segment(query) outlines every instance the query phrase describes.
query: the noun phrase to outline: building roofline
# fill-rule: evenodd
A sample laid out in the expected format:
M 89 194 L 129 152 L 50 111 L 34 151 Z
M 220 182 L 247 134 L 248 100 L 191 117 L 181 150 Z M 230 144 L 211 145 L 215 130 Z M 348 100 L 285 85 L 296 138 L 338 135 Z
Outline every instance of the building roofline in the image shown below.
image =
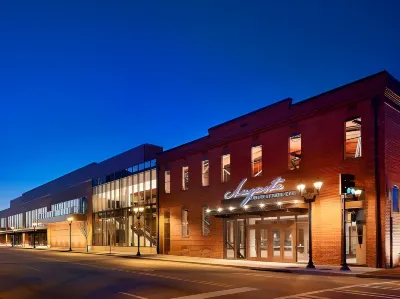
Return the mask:
M 294 103 L 294 100 L 290 97 L 260 108 L 240 116 L 236 117 L 225 122 L 209 128 L 209 131 L 218 128 L 228 125 L 241 119 L 252 115 L 265 109 L 268 109 L 277 105 L 283 103 L 287 101 L 289 104 L 289 106 L 294 105 L 298 105 L 303 104 L 322 96 L 335 92 L 339 90 L 368 80 L 372 78 L 380 75 L 385 74 L 397 81 L 387 70 L 384 70 L 368 76 L 345 84 L 330 90 L 323 92 L 319 94 L 303 100 Z
M 289 97 L 279 101 L 250 112 L 240 116 L 236 117 L 218 125 L 213 126 L 208 129 L 208 135 L 199 138 L 185 143 L 171 148 L 160 153 L 157 155 L 161 156 L 170 152 L 181 148 L 196 142 L 206 139 L 210 136 L 210 131 L 226 126 L 233 123 L 264 110 L 268 109 L 275 106 L 280 105 L 286 102 L 288 103 L 289 107 L 292 106 L 302 105 L 318 98 L 348 87 L 353 85 L 358 84 L 371 79 L 375 77 L 381 76 L 384 74 L 388 76 L 398 82 L 400 82 L 396 78 L 391 75 L 387 70 L 384 70 L 368 76 L 346 84 L 340 86 L 303 100 L 295 103 L 293 99 Z
M 21 196 L 24 196 L 29 195 L 30 192 L 38 189 L 48 184 L 58 180 L 66 176 L 70 175 L 79 171 L 90 166 L 93 166 L 97 164 L 95 161 L 84 166 L 74 170 L 56 178 L 46 182 L 38 186 L 23 193 L 22 194 Z M 16 199 L 19 198 L 18 196 Z
M 162 152 L 158 153 L 157 156 L 161 156 L 172 151 L 180 148 L 191 144 L 208 138 L 210 136 L 208 135 L 201 137 L 196 139 L 179 145 L 171 148 Z

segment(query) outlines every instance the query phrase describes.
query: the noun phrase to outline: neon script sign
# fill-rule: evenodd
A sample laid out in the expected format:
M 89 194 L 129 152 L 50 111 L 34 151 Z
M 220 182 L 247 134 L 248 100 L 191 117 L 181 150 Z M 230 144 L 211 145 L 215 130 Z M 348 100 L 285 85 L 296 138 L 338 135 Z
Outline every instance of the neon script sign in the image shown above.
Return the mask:
M 282 184 L 286 181 L 282 177 L 278 177 L 273 180 L 269 186 L 252 188 L 253 189 L 242 189 L 248 178 L 243 179 L 239 184 L 236 189 L 232 192 L 226 192 L 224 195 L 224 199 L 228 200 L 231 199 L 244 197 L 240 205 L 243 206 L 247 204 L 251 200 L 268 198 L 285 196 L 296 195 L 296 191 L 292 191 L 270 194 L 275 191 L 280 191 L 284 189 L 284 185 Z

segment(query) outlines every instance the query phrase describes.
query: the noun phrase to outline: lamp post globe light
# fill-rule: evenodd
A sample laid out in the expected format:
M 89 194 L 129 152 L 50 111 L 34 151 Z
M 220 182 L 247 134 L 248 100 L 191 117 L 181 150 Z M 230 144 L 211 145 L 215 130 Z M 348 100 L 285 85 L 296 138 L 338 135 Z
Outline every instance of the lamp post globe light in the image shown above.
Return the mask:
M 70 251 L 72 251 L 72 225 L 73 217 L 68 217 L 70 218 L 67 218 L 68 223 L 69 221 L 70 235 L 69 250 Z
M 14 236 L 15 232 L 14 231 L 15 227 L 11 226 L 10 228 L 12 231 L 12 240 L 11 244 L 12 242 L 12 247 L 14 247 L 14 242 L 15 234 Z
M 315 267 L 312 256 L 312 222 L 311 224 L 312 218 L 312 204 L 315 200 L 317 195 L 319 195 L 321 189 L 323 184 L 321 181 L 318 181 L 313 184 L 314 185 L 314 189 L 307 189 L 305 184 L 298 184 L 297 188 L 300 194 L 303 198 L 305 203 L 308 203 L 308 221 L 309 237 L 308 239 L 309 259 L 308 263 L 306 267 L 310 269 L 314 269 Z
M 143 213 L 144 209 L 144 207 L 142 206 L 137 206 L 133 208 L 133 210 L 136 215 L 137 221 L 136 225 L 137 229 L 138 241 L 138 247 L 137 256 L 141 256 L 140 249 L 140 236 L 139 234 L 141 225 L 140 220 L 140 219 Z
M 37 222 L 33 222 L 32 225 L 34 230 L 33 233 L 33 247 L 35 250 L 36 246 L 36 242 L 35 238 L 36 228 L 38 224 Z

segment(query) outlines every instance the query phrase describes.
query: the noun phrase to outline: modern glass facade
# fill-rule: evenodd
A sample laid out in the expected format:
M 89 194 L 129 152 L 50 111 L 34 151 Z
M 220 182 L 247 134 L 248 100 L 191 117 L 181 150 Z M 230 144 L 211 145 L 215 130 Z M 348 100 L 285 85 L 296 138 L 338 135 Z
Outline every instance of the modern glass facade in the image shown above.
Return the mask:
M 157 247 L 157 173 L 155 159 L 129 168 L 119 172 L 99 178 L 95 179 L 93 183 L 93 246 L 136 246 L 140 237 L 140 245 L 147 247 Z M 134 206 L 143 206 L 144 210 L 139 220 L 133 210 Z

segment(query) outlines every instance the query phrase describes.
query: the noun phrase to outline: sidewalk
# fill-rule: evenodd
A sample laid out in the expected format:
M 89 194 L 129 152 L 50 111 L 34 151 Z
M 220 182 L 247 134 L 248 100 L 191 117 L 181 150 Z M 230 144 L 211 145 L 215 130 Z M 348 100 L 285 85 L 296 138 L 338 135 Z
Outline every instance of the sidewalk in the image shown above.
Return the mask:
M 340 266 L 316 266 L 316 269 L 307 269 L 305 264 L 289 263 L 266 262 L 243 260 L 230 260 L 206 258 L 180 256 L 164 255 L 151 255 L 140 257 L 143 259 L 175 262 L 196 264 L 240 268 L 262 271 L 266 271 L 290 273 L 318 275 L 343 276 L 356 276 L 373 272 L 379 270 L 375 268 L 361 267 L 351 267 L 351 271 L 340 271 Z M 136 256 L 131 258 L 137 258 Z
M 340 266 L 330 266 L 316 265 L 316 269 L 307 269 L 306 264 L 266 262 L 243 260 L 230 260 L 182 256 L 151 254 L 142 254 L 141 258 L 133 254 L 128 254 L 125 252 L 117 252 L 113 249 L 110 255 L 110 251 L 94 252 L 87 253 L 85 248 L 80 248 L 78 249 L 73 249 L 72 253 L 103 255 L 132 259 L 143 259 L 148 260 L 170 262 L 205 265 L 211 266 L 228 267 L 247 269 L 259 271 L 266 271 L 312 275 L 341 276 L 365 278 L 400 279 L 400 267 L 392 269 L 381 269 L 377 268 L 349 266 L 352 271 L 340 271 Z M 69 252 L 67 248 L 63 249 L 59 248 L 38 248 L 35 250 L 40 250 L 64 252 Z M 24 247 L 24 249 L 32 249 L 34 248 Z

